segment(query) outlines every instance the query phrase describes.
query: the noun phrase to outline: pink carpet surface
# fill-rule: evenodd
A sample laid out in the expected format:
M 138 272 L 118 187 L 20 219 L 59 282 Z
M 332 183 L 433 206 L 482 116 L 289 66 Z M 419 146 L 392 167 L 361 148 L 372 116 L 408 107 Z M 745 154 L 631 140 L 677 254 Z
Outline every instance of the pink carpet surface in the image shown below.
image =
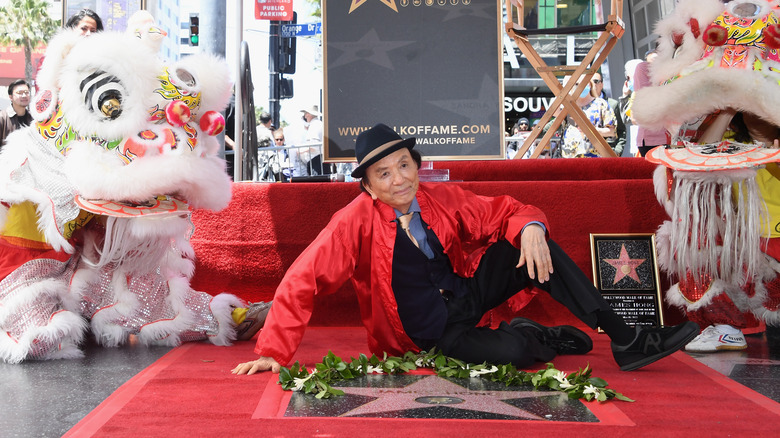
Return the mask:
M 241 342 L 231 347 L 218 347 L 203 343 L 190 343 L 176 348 L 121 387 L 65 435 L 69 437 L 160 437 L 172 435 L 194 437 L 232 436 L 263 436 L 286 437 L 309 436 L 374 436 L 379 433 L 394 436 L 532 436 L 623 437 L 663 436 L 668 437 L 712 436 L 767 436 L 780 419 L 780 404 L 737 383 L 680 352 L 635 372 L 621 372 L 613 361 L 607 336 L 593 333 L 595 350 L 585 356 L 560 356 L 553 361 L 558 369 L 571 372 L 590 364 L 596 376 L 604 378 L 610 387 L 637 401 L 632 403 L 617 401 L 583 403 L 598 420 L 589 422 L 530 420 L 407 419 L 359 417 L 286 417 L 283 412 L 292 393 L 281 390 L 276 381 L 277 375 L 268 372 L 250 376 L 234 376 L 229 372 L 237 363 L 254 358 L 252 342 Z M 309 329 L 295 359 L 310 365 L 317 363 L 330 350 L 345 360 L 367 350 L 364 330 L 357 328 L 320 327 Z

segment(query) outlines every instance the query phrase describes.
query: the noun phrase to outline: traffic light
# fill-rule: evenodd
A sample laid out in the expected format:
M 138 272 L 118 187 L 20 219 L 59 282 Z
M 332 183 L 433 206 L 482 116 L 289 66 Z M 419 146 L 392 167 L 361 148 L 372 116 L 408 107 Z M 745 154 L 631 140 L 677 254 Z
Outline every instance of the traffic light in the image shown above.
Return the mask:
M 292 79 L 282 78 L 280 81 L 280 99 L 289 99 L 293 97 L 293 83 Z
M 279 73 L 294 74 L 296 70 L 296 45 L 297 37 L 292 37 L 290 38 L 280 38 L 280 45 L 278 53 L 278 61 L 277 65 Z
M 198 14 L 190 14 L 189 21 L 190 34 L 189 41 L 189 45 L 194 46 L 199 46 L 199 19 Z
M 274 72 L 288 74 L 294 74 L 296 70 L 296 39 L 295 35 L 287 37 L 282 36 L 281 25 L 293 25 L 297 24 L 297 12 L 294 12 L 292 21 L 286 22 L 280 22 L 278 21 L 272 22 L 271 37 L 269 40 L 269 69 Z

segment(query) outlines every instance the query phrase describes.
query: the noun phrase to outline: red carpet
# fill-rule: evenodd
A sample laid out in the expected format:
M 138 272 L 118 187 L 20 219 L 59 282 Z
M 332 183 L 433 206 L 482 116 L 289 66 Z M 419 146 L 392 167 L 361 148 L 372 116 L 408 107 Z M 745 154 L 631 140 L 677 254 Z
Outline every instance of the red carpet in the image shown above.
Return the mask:
M 780 419 L 780 404 L 740 385 L 681 353 L 634 372 L 620 372 L 612 360 L 606 335 L 595 335 L 594 351 L 585 356 L 561 356 L 554 363 L 561 370 L 574 371 L 590 362 L 595 375 L 608 381 L 611 387 L 636 400 L 632 403 L 614 401 L 603 404 L 588 403 L 589 410 L 600 420 L 592 423 L 516 420 L 435 420 L 363 418 L 287 418 L 277 416 L 288 394 L 275 385 L 276 375 L 268 373 L 252 376 L 233 376 L 229 371 L 236 363 L 253 358 L 253 342 L 242 342 L 233 347 L 223 348 L 201 343 L 191 343 L 175 349 L 124 385 L 72 429 L 66 436 L 157 437 L 176 435 L 190 437 L 237 436 L 375 436 L 380 430 L 391 431 L 390 436 L 561 436 L 568 435 L 580 437 L 649 436 L 677 437 L 766 435 Z M 310 364 L 320 361 L 329 348 L 345 359 L 367 351 L 362 328 L 313 328 L 308 331 L 296 358 Z
M 406 419 L 330 417 L 289 418 L 279 416 L 290 393 L 281 392 L 275 382 L 277 375 L 233 376 L 229 371 L 238 363 L 255 358 L 252 341 L 225 348 L 195 342 L 175 349 L 125 384 L 66 434 L 73 437 L 106 436 L 116 437 L 313 436 L 486 436 L 662 436 L 666 437 L 764 435 L 780 420 L 780 405 L 720 375 L 681 352 L 637 372 L 620 372 L 612 359 L 606 335 L 595 335 L 594 351 L 586 356 L 565 356 L 554 360 L 558 370 L 575 371 L 590 362 L 596 376 L 604 378 L 616 390 L 637 401 L 587 405 L 598 421 L 588 423 L 557 421 L 522 420 Z M 590 233 L 652 233 L 667 216 L 655 198 L 650 176 L 654 167 L 641 159 L 586 159 L 435 163 L 437 168 L 449 167 L 451 179 L 467 181 L 458 184 L 481 195 L 508 194 L 546 211 L 552 236 L 589 277 L 591 272 Z M 321 184 L 234 184 L 231 205 L 220 213 L 197 211 L 192 215 L 195 228 L 192 243 L 198 258 L 193 288 L 212 293 L 231 292 L 249 300 L 270 300 L 285 270 L 326 224 L 331 215 L 360 193 L 357 184 L 325 183 Z M 346 360 L 367 350 L 355 296 L 349 283 L 336 294 L 317 298 L 311 326 L 295 358 L 308 365 L 320 362 L 329 349 Z M 524 308 L 521 314 L 548 325 L 564 324 L 583 325 L 546 294 L 541 294 Z M 504 306 L 490 315 L 492 325 L 515 314 Z M 681 315 L 673 309 L 665 308 L 666 324 L 675 324 Z

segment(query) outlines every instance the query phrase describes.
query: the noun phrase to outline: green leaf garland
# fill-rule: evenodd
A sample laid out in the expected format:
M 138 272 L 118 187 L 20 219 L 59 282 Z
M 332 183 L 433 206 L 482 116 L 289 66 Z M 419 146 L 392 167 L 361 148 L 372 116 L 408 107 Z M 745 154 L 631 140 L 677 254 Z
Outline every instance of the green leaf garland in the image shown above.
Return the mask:
M 557 370 L 552 363 L 547 363 L 546 368 L 535 372 L 520 371 L 511 364 L 495 365 L 486 363 L 472 364 L 442 355 L 434 349 L 430 352 L 417 353 L 408 352 L 402 357 L 386 356 L 381 360 L 374 354 L 370 358 L 363 354 L 347 363 L 330 351 L 315 367 L 311 373 L 296 361 L 290 368 L 282 367 L 279 374 L 279 382 L 283 389 L 301 391 L 307 394 L 313 394 L 319 399 L 344 395 L 342 391 L 331 386 L 333 382 L 354 379 L 373 373 L 404 374 L 418 368 L 432 368 L 439 377 L 460 378 L 480 377 L 495 382 L 501 382 L 509 386 L 519 386 L 530 383 L 535 389 L 548 388 L 567 393 L 570 399 L 597 400 L 601 402 L 614 399 L 630 402 L 635 401 L 608 387 L 606 380 L 591 375 L 592 371 L 588 365 L 583 369 L 570 374 Z

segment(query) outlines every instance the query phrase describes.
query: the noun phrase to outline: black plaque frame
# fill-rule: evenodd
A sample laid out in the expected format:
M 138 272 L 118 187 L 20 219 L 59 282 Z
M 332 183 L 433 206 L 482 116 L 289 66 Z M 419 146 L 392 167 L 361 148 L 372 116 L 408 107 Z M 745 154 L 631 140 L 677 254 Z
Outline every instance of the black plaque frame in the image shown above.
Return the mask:
M 654 233 L 633 233 L 631 234 L 590 234 L 594 285 L 615 311 L 622 316 L 630 326 L 664 326 L 663 308 Z

